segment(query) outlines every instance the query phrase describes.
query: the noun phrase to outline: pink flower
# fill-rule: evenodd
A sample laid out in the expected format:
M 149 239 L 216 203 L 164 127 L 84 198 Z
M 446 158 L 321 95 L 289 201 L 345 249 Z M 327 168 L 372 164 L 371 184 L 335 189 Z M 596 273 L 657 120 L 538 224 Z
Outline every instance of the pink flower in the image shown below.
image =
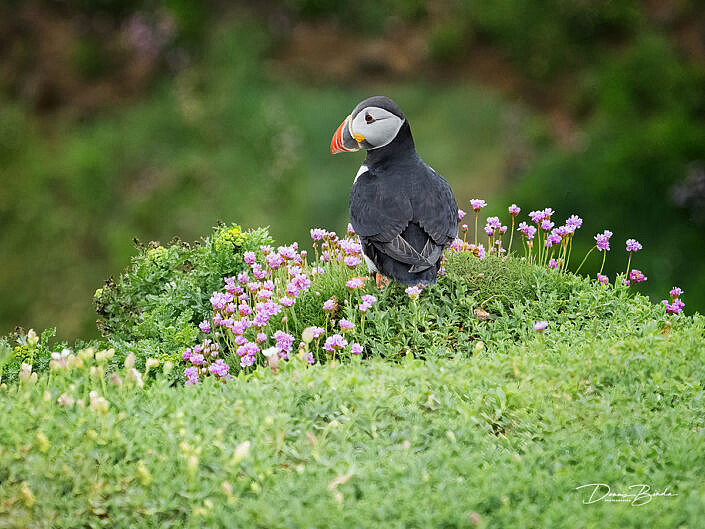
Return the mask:
M 355 231 L 354 228 L 351 223 L 348 223 L 346 232 L 351 235 L 355 235 Z
M 537 211 L 533 211 L 529 213 L 529 216 L 534 223 L 539 224 L 544 218 L 544 212 L 543 210 L 539 210 Z
M 197 385 L 198 381 L 198 368 L 194 367 L 189 367 L 184 370 L 184 375 L 186 379 L 185 385 Z
M 361 289 L 364 285 L 363 281 L 361 278 L 357 277 L 353 277 L 346 282 L 346 287 L 352 291 L 356 289 Z
M 252 271 L 253 275 L 256 279 L 264 279 L 266 276 L 266 271 L 264 271 L 260 265 L 256 264 L 255 263 L 252 267 Z
M 267 340 L 267 336 L 265 333 L 261 332 L 258 332 L 256 336 L 256 342 L 261 343 L 265 342 Z
M 278 254 L 285 259 L 289 260 L 293 260 L 297 258 L 297 253 L 295 249 L 291 246 L 278 246 Z
M 362 299 L 362 302 L 371 305 L 377 301 L 377 298 L 373 295 L 363 295 L 361 299 Z
M 319 241 L 323 239 L 327 232 L 323 229 L 317 228 L 313 229 L 311 229 L 310 232 L 311 238 L 315 241 Z
M 647 278 L 641 271 L 637 269 L 633 269 L 630 273 L 630 281 L 633 283 L 639 283 L 647 280 Z
M 356 343 L 353 343 L 351 347 L 351 353 L 355 355 L 359 355 L 363 353 L 363 348 L 360 344 Z
M 603 275 L 599 273 L 597 275 L 597 281 L 605 286 L 609 284 L 609 279 L 607 275 Z
M 609 240 L 612 235 L 612 232 L 606 229 L 602 234 L 598 234 L 594 237 L 598 250 L 603 251 L 610 251 Z
M 508 211 L 511 215 L 517 215 L 521 211 L 519 207 L 515 204 L 511 204 L 513 205 L 509 206 Z
M 636 252 L 642 249 L 642 245 L 637 241 L 634 239 L 628 239 L 626 242 L 626 251 L 629 252 Z
M 199 325 L 200 330 L 205 333 L 211 332 L 210 331 L 211 329 L 210 324 L 211 323 L 206 320 L 203 320 Z
M 353 256 L 346 256 L 344 260 L 344 264 L 349 268 L 353 269 L 355 268 L 361 263 L 361 259 L 357 257 Z
M 331 353 L 335 351 L 343 348 L 348 345 L 347 339 L 346 341 L 341 334 L 334 334 L 326 339 L 324 346 L 325 350 Z
M 466 214 L 466 212 L 461 209 L 458 209 L 458 220 L 462 220 Z
M 489 236 L 493 235 L 494 231 L 494 227 L 493 229 L 490 225 L 486 225 L 484 228 L 485 233 Z
M 554 269 L 558 268 L 559 264 L 558 261 L 555 260 L 557 259 L 551 258 L 548 264 L 548 268 L 550 269 Z
M 488 217 L 487 220 L 487 226 L 489 226 L 493 228 L 494 229 L 499 229 L 501 226 L 501 222 L 500 222 L 498 217 L 494 216 L 496 217 Z
M 291 334 L 286 333 L 280 330 L 275 332 L 274 337 L 276 341 L 276 347 L 282 352 L 287 353 L 291 351 L 294 338 Z
M 323 305 L 323 309 L 326 311 L 330 312 L 334 310 L 335 306 L 335 300 L 331 298 L 331 299 L 326 300 Z
M 251 251 L 248 251 L 244 253 L 244 262 L 249 265 L 252 265 L 256 263 L 256 258 L 255 253 Z
M 345 332 L 354 329 L 355 325 L 354 323 L 346 319 L 342 319 L 339 321 L 339 325 L 342 331 Z
M 547 321 L 541 320 L 543 321 L 537 321 L 534 325 L 534 330 L 540 333 L 543 333 L 546 329 L 548 325 Z
M 470 202 L 471 206 L 475 212 L 478 212 L 487 205 L 485 201 L 480 199 L 472 199 Z
M 541 227 L 544 231 L 548 231 L 552 229 L 554 225 L 554 223 L 547 219 L 543 219 L 545 220 L 542 220 L 540 225 Z
M 314 339 L 318 339 L 318 338 L 325 333 L 324 329 L 320 327 L 311 327 L 312 334 Z
M 573 227 L 575 229 L 579 229 L 582 225 L 583 220 L 579 217 L 576 215 L 571 215 L 566 221 L 566 225 Z
M 411 300 L 412 299 L 414 302 L 418 298 L 423 289 L 418 286 L 411 286 L 407 288 L 406 287 L 405 291 Z
M 662 301 L 666 309 L 667 314 L 681 314 L 682 310 L 685 305 L 679 298 L 675 298 L 671 304 L 670 304 L 665 300 Z
M 258 346 L 254 343 L 250 342 L 246 342 L 245 344 L 237 348 L 236 353 L 241 357 L 246 356 L 250 356 L 254 357 L 260 350 Z
M 274 269 L 278 269 L 282 265 L 284 260 L 282 256 L 277 253 L 269 253 L 266 257 L 267 262 L 270 268 Z
M 681 288 L 674 286 L 670 292 L 670 297 L 671 295 L 672 299 L 679 298 L 684 292 Z
M 296 300 L 292 298 L 285 296 L 279 300 L 279 302 L 282 306 L 289 307 L 293 306 L 295 304 Z

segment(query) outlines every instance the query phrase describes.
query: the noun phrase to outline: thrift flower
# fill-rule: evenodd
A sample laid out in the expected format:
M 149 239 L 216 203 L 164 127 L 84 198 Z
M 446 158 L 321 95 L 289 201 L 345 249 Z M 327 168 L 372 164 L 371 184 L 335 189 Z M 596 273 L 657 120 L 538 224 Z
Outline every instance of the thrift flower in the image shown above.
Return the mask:
M 633 283 L 637 283 L 642 282 L 647 280 L 647 278 L 641 271 L 637 269 L 633 269 L 630 274 L 630 281 Z
M 356 343 L 353 343 L 351 347 L 351 353 L 355 355 L 359 355 L 363 353 L 363 348 L 360 344 Z
M 546 329 L 548 325 L 547 321 L 541 320 L 543 321 L 539 321 L 534 324 L 534 330 L 540 333 L 543 333 Z
M 480 199 L 473 199 L 470 201 L 472 209 L 476 212 L 478 212 L 487 205 L 485 201 Z
M 509 206 L 508 211 L 511 215 L 517 215 L 521 211 L 519 207 L 515 204 L 511 204 L 513 205 Z
M 665 300 L 662 301 L 666 309 L 667 314 L 681 314 L 682 310 L 685 305 L 679 298 L 677 298 L 670 304 Z
M 345 332 L 354 329 L 355 325 L 354 323 L 346 319 L 342 319 L 339 321 L 339 325 L 342 331 Z
M 637 241 L 634 239 L 628 239 L 626 242 L 626 251 L 629 252 L 634 252 L 638 251 L 642 249 L 642 245 Z
M 597 234 L 594 238 L 596 242 L 597 249 L 601 251 L 610 251 L 609 240 L 612 235 L 612 231 L 606 230 L 601 234 Z
M 334 334 L 326 339 L 324 346 L 325 350 L 331 353 L 335 352 L 337 350 L 342 349 L 348 345 L 347 339 L 346 341 L 341 334 Z
M 353 256 L 346 256 L 344 260 L 344 264 L 349 268 L 354 269 L 361 263 L 361 259 L 357 257 Z
M 332 312 L 335 308 L 336 303 L 334 299 L 332 298 L 324 302 L 323 307 L 324 311 Z
M 582 225 L 583 220 L 579 217 L 576 215 L 571 215 L 566 221 L 566 225 L 569 226 L 573 227 L 575 229 L 579 229 Z
M 458 220 L 462 220 L 465 217 L 466 213 L 466 212 L 461 209 L 458 209 Z
M 685 292 L 680 288 L 674 286 L 670 292 L 670 294 L 673 299 L 678 298 Z
M 406 287 L 405 291 L 411 300 L 415 301 L 417 300 L 422 290 L 422 289 L 417 286 L 411 286 L 407 288 Z
M 246 251 L 243 256 L 245 264 L 252 265 L 256 263 L 256 258 L 255 253 L 251 251 Z
M 362 288 L 364 285 L 363 280 L 359 277 L 354 277 L 352 278 L 346 282 L 346 287 L 352 291 Z
M 597 275 L 597 281 L 605 286 L 609 284 L 609 279 L 607 275 L 603 275 L 599 273 Z

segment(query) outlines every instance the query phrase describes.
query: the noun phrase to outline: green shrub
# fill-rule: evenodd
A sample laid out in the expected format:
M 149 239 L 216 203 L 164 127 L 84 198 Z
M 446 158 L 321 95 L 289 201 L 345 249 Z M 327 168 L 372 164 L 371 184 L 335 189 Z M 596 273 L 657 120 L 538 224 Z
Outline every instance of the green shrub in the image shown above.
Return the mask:
M 138 246 L 138 254 L 132 260 L 130 267 L 116 280 L 110 279 L 95 293 L 94 302 L 99 315 L 98 326 L 103 336 L 116 343 L 129 343 L 140 358 L 151 357 L 172 356 L 196 340 L 198 333 L 197 324 L 210 315 L 211 309 L 208 300 L 213 291 L 222 289 L 224 278 L 238 274 L 244 267 L 242 256 L 245 251 L 255 250 L 271 241 L 266 229 L 243 231 L 237 224 L 221 225 L 215 229 L 211 236 L 193 244 L 173 240 L 167 247 L 156 243 Z

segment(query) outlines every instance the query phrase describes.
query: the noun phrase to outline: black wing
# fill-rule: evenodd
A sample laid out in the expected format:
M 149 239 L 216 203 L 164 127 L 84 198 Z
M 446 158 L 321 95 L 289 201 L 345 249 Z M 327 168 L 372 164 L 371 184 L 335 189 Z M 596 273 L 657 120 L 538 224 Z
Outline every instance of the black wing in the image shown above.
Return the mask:
M 427 176 L 416 181 L 416 189 L 413 194 L 412 203 L 415 219 L 419 224 L 429 235 L 435 243 L 444 247 L 450 244 L 456 236 L 458 227 L 458 212 L 457 203 L 448 182 L 430 167 L 426 166 Z
M 457 206 L 450 187 L 444 179 L 424 163 L 413 168 L 413 174 L 403 173 L 376 175 L 369 171 L 358 176 L 351 191 L 349 211 L 352 225 L 359 237 L 367 239 L 383 253 L 401 262 L 411 265 L 414 271 L 422 271 L 436 264 L 444 248 L 454 239 L 457 229 Z M 417 224 L 429 239 L 424 236 L 417 249 L 402 236 L 411 222 Z
M 352 188 L 350 198 L 349 211 L 351 222 L 357 234 L 361 237 L 371 237 L 380 242 L 390 242 L 402 233 L 413 218 L 413 210 L 410 200 L 394 179 L 374 176 L 368 171 L 358 177 Z

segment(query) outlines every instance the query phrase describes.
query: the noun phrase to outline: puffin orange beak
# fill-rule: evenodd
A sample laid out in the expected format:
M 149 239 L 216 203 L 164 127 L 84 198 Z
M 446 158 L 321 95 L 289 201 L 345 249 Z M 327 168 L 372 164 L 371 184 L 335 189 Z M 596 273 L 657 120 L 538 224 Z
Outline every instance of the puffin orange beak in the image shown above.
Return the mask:
M 348 116 L 336 130 L 331 141 L 330 150 L 331 154 L 334 154 L 344 152 L 353 152 L 359 150 L 359 144 L 352 136 L 349 129 L 349 124 L 350 116 Z

